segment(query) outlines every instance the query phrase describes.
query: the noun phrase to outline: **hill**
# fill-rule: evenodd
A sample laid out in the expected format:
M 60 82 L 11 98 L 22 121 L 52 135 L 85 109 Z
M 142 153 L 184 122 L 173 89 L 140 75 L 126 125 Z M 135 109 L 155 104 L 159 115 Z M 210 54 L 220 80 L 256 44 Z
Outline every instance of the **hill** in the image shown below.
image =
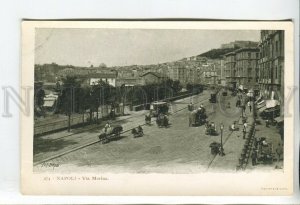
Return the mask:
M 203 53 L 197 56 L 206 57 L 212 59 L 217 59 L 222 58 L 223 55 L 227 53 L 231 52 L 239 48 L 222 48 L 218 49 L 213 49 L 204 53 Z

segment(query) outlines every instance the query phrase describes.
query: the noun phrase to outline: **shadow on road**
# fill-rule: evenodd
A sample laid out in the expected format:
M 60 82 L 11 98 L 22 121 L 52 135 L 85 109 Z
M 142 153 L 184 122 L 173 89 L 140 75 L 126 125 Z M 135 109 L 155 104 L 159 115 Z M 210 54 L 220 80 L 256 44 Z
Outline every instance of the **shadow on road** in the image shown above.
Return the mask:
M 78 144 L 78 142 L 73 141 L 69 140 L 59 139 L 48 139 L 38 138 L 34 140 L 34 144 L 33 153 L 35 155 L 41 153 L 49 152 L 58 151 L 65 148 L 66 147 L 71 145 Z

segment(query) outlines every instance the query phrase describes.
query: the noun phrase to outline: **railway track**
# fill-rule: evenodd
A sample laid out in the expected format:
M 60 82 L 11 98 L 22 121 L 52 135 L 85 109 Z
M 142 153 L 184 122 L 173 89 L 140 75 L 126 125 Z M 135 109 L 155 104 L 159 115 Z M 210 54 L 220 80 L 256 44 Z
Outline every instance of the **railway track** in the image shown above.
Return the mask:
M 99 142 L 99 140 L 95 140 L 93 141 L 92 141 L 74 148 L 72 148 L 66 151 L 49 157 L 38 161 L 33 163 L 34 167 L 35 166 L 60 157 L 84 148 L 90 146 Z M 91 127 L 93 128 L 86 129 L 82 131 L 77 133 L 73 133 L 69 135 L 63 136 L 55 139 L 54 141 L 57 141 L 64 138 L 74 136 L 91 130 L 98 129 L 98 127 Z M 185 105 L 184 107 L 177 110 L 171 113 L 172 116 L 188 108 Z M 210 98 L 205 98 L 194 103 L 194 104 L 198 104 L 206 101 Z M 126 130 L 120 133 L 121 134 L 127 133 L 127 132 L 131 131 L 134 127 L 131 128 Z M 144 113 L 138 116 L 133 116 L 126 119 L 141 117 L 144 116 Z M 191 98 L 190 97 L 188 97 L 183 100 L 187 100 Z M 121 119 L 116 121 L 114 122 L 117 122 L 125 119 Z M 146 125 L 145 123 L 140 126 L 144 126 Z M 40 144 L 36 144 L 36 146 L 38 145 Z

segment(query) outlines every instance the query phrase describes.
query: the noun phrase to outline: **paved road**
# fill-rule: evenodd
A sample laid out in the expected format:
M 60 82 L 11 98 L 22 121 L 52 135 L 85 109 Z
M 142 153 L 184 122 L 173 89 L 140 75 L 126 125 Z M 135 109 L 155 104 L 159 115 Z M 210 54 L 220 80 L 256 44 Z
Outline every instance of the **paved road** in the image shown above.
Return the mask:
M 51 158 L 53 156 L 61 154 L 73 149 L 80 147 L 87 144 L 92 143 L 98 140 L 98 135 L 100 131 L 104 126 L 105 122 L 103 122 L 99 125 L 94 125 L 78 129 L 74 129 L 71 133 L 64 131 L 40 137 L 35 138 L 34 143 L 34 163 L 40 162 L 47 159 Z M 140 125 L 144 123 L 144 116 L 147 111 L 131 112 L 130 115 L 126 116 L 119 117 L 111 124 L 122 124 L 124 130 L 129 130 Z M 173 102 L 170 109 L 171 115 L 177 115 L 174 113 L 180 112 L 181 109 L 186 108 L 188 103 L 192 100 L 194 103 L 202 101 L 209 97 L 209 93 L 210 92 L 206 91 L 202 94 L 178 100 Z
M 144 136 L 140 138 L 133 138 L 130 132 L 124 133 L 122 139 L 105 144 L 97 143 L 49 161 L 48 162 L 34 167 L 35 171 L 65 172 L 76 171 L 107 172 L 154 173 L 196 173 L 208 171 L 234 171 L 244 143 L 241 132 L 231 132 L 227 129 L 234 120 L 239 120 L 240 110 L 235 107 L 235 99 L 230 96 L 224 97 L 220 95 L 219 102 L 213 106 L 206 100 L 204 102 L 210 121 L 214 121 L 219 128 L 220 123 L 224 124 L 223 138 L 224 144 L 225 156 L 215 156 L 210 153 L 209 145 L 213 142 L 220 142 L 220 135 L 216 136 L 211 136 L 205 135 L 204 127 L 188 127 L 188 113 L 187 108 L 181 111 L 176 113 L 175 112 L 187 106 L 191 99 L 189 98 L 179 100 L 173 103 L 173 113 L 170 117 L 171 127 L 167 128 L 158 128 L 155 124 L 144 127 Z M 70 148 L 78 146 L 78 141 L 86 139 L 91 141 L 97 139 L 98 129 L 87 132 L 84 132 L 64 139 L 70 144 L 58 151 L 42 151 L 34 156 L 40 160 L 47 157 Z M 144 122 L 144 116 L 137 116 L 124 121 L 123 125 L 126 130 Z M 193 98 L 194 102 L 206 99 L 210 96 L 208 92 L 199 96 Z M 232 108 L 221 109 L 223 105 L 227 105 L 229 101 Z

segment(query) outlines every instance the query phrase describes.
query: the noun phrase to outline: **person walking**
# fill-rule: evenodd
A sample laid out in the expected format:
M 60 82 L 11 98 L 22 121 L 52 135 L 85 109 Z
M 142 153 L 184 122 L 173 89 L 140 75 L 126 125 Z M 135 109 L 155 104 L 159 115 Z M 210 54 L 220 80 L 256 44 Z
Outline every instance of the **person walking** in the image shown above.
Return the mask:
M 252 166 L 256 166 L 257 164 L 257 153 L 256 149 L 253 149 L 252 156 L 251 154 L 252 162 Z
M 281 159 L 281 155 L 283 154 L 283 147 L 279 142 L 278 145 L 276 149 L 277 157 L 277 161 L 278 163 Z
M 249 109 L 251 113 L 251 108 L 252 110 L 250 99 L 247 104 L 249 108 Z
M 246 125 L 245 127 L 246 122 L 243 127 L 243 131 L 242 129 L 243 135 L 243 139 L 247 138 L 246 137 Z

